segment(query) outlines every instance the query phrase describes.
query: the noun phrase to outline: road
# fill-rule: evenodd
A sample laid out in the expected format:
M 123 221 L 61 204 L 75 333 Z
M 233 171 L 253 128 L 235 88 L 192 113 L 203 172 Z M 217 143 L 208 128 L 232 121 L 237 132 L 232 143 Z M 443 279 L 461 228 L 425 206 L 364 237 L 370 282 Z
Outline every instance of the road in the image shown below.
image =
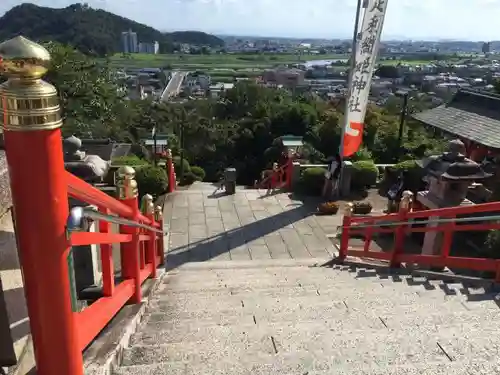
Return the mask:
M 178 95 L 182 86 L 185 77 L 188 73 L 189 72 L 185 72 L 175 71 L 177 72 L 172 72 L 172 76 L 170 80 L 164 90 L 161 96 L 161 101 L 168 101 L 170 98 Z

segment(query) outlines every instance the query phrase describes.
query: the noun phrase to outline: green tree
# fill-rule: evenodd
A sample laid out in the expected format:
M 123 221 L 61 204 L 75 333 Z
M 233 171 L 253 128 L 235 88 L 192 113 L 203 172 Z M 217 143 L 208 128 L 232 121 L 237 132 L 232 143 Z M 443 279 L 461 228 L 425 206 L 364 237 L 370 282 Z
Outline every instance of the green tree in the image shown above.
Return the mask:
M 120 132 L 118 119 L 120 114 L 127 108 L 123 101 L 124 96 L 116 82 L 111 71 L 107 68 L 106 64 L 99 64 L 93 59 L 70 47 L 52 42 L 46 45 L 52 57 L 50 68 L 45 79 L 55 85 L 59 93 L 64 123 L 63 134 L 68 135 L 73 134 L 84 137 L 93 138 L 112 136 L 119 136 Z

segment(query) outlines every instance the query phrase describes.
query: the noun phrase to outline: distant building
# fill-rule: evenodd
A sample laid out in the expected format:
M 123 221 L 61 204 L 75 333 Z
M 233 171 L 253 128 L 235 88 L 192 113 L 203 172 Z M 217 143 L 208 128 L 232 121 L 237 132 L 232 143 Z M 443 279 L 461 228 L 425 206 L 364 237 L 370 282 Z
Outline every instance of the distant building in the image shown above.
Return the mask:
M 152 54 L 158 54 L 159 52 L 159 43 L 156 41 L 152 43 L 148 43 L 144 42 L 139 43 L 139 52 L 143 53 Z
M 133 32 L 130 30 L 125 32 L 124 33 L 123 31 L 121 36 L 122 42 L 122 52 L 127 53 L 135 53 L 139 52 L 139 48 L 138 42 L 137 33 Z
M 482 48 L 482 53 L 486 54 L 490 53 L 491 47 L 491 42 L 484 42 Z
M 292 68 L 292 69 L 281 67 L 274 69 L 270 70 L 266 70 L 263 75 L 263 79 L 265 83 L 270 83 L 278 85 L 282 85 L 285 87 L 293 87 L 304 84 L 304 80 L 305 72 L 299 69 Z

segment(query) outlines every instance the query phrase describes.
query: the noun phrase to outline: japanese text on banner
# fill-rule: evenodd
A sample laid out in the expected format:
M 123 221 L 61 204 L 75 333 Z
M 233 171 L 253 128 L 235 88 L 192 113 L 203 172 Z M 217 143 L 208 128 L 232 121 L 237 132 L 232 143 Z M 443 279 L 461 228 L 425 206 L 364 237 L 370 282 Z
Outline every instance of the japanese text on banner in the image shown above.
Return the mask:
M 344 133 L 343 156 L 347 157 L 352 155 L 358 151 L 362 142 L 363 125 L 366 113 L 372 78 L 378 53 L 380 41 L 388 0 L 367 0 L 360 35 L 357 42 L 354 68 L 349 85 L 349 92 L 347 108 L 346 128 Z

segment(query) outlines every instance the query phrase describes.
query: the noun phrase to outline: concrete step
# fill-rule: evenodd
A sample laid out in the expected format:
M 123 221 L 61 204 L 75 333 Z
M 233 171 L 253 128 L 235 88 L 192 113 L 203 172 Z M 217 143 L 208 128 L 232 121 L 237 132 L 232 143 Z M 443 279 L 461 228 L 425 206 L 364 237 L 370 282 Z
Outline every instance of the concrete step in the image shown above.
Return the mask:
M 152 301 L 157 302 L 168 300 L 169 301 L 191 300 L 212 301 L 230 300 L 238 299 L 251 301 L 257 298 L 292 298 L 309 296 L 314 297 L 321 296 L 339 300 L 367 298 L 376 299 L 380 298 L 387 299 L 389 295 L 394 299 L 406 303 L 434 299 L 440 301 L 445 301 L 453 299 L 463 302 L 471 301 L 478 302 L 486 302 L 490 304 L 495 303 L 496 293 L 487 293 L 482 289 L 465 289 L 462 285 L 435 283 L 406 285 L 402 283 L 371 283 L 338 281 L 333 283 L 313 284 L 309 283 L 303 284 L 301 282 L 285 284 L 276 286 L 248 287 L 214 287 L 206 286 L 202 289 L 187 289 L 174 287 L 170 289 L 167 285 L 163 285 L 157 292 Z
M 302 310 L 282 313 L 256 314 L 232 314 L 230 312 L 208 316 L 201 315 L 197 316 L 190 315 L 186 318 L 182 316 L 176 316 L 167 321 L 164 314 L 147 314 L 141 324 L 141 330 L 156 332 L 160 331 L 167 332 L 175 330 L 184 330 L 188 332 L 207 326 L 233 326 L 246 327 L 250 330 L 256 325 L 260 327 L 271 327 L 276 324 L 282 324 L 286 326 L 292 326 L 298 322 L 306 324 L 314 323 L 321 324 L 325 327 L 337 330 L 350 329 L 379 329 L 383 327 L 389 330 L 410 331 L 419 328 L 432 331 L 451 330 L 458 333 L 469 332 L 482 335 L 486 333 L 496 334 L 498 329 L 494 323 L 500 320 L 500 311 L 486 311 L 479 314 L 464 310 L 449 314 L 444 314 L 439 311 L 430 311 L 426 313 L 402 314 L 398 312 L 392 312 L 392 314 L 378 315 L 372 311 L 351 311 L 347 310 L 329 311 L 321 311 L 315 305 Z
M 203 351 L 203 346 L 209 348 L 222 345 L 229 350 L 238 345 L 249 346 L 260 343 L 265 345 L 259 350 L 268 352 L 270 343 L 280 352 L 313 351 L 320 349 L 327 351 L 333 357 L 335 351 L 344 351 L 348 358 L 366 358 L 372 357 L 388 358 L 392 355 L 396 359 L 403 353 L 406 359 L 420 356 L 426 353 L 444 355 L 443 351 L 436 351 L 439 347 L 438 342 L 454 360 L 482 357 L 486 360 L 500 353 L 497 339 L 500 330 L 491 322 L 488 330 L 474 331 L 471 326 L 455 327 L 408 327 L 404 330 L 386 328 L 380 321 L 378 327 L 360 327 L 355 325 L 356 319 L 347 320 L 340 330 L 335 323 L 325 322 L 300 322 L 291 327 L 287 324 L 280 324 L 229 326 L 193 326 L 189 329 L 185 327 L 170 328 L 166 330 L 144 330 L 132 338 L 132 346 L 152 346 L 170 344 L 180 344 L 176 347 L 194 345 L 198 342 L 203 342 L 198 351 Z
M 148 364 L 172 361 L 184 361 L 192 363 L 216 362 L 228 359 L 237 363 L 244 362 L 246 358 L 260 358 L 264 363 L 277 354 L 296 353 L 317 353 L 319 359 L 325 359 L 340 366 L 345 366 L 355 359 L 357 363 L 369 366 L 382 363 L 387 366 L 423 363 L 440 361 L 447 365 L 450 361 L 464 361 L 472 358 L 487 361 L 496 359 L 498 355 L 498 346 L 491 348 L 491 342 L 481 338 L 474 339 L 455 336 L 448 332 L 449 336 L 438 336 L 415 334 L 411 336 L 394 332 L 375 331 L 341 332 L 309 330 L 303 329 L 293 329 L 276 332 L 249 333 L 245 332 L 233 335 L 206 338 L 200 341 L 188 341 L 143 346 L 138 345 L 124 351 L 122 365 Z
M 438 310 L 445 314 L 452 313 L 466 309 L 460 301 L 452 298 L 446 300 L 442 299 L 430 299 L 422 298 L 417 295 L 411 296 L 393 294 L 388 296 L 353 294 L 352 296 L 344 295 L 339 299 L 331 295 L 319 295 L 312 293 L 294 297 L 290 296 L 272 297 L 258 296 L 247 298 L 230 296 L 226 298 L 214 299 L 190 299 L 186 298 L 170 299 L 156 299 L 150 302 L 148 312 L 175 314 L 212 311 L 227 312 L 233 310 L 237 313 L 242 310 L 251 314 L 266 313 L 277 313 L 289 311 L 298 311 L 313 305 L 318 309 L 333 311 L 347 309 L 351 311 L 373 311 L 377 314 L 389 314 L 393 311 L 407 314 L 416 311 L 429 311 Z M 483 308 L 495 310 L 499 309 L 494 303 L 486 301 Z
M 500 373 L 500 365 L 495 362 L 451 362 L 423 363 L 415 365 L 391 366 L 364 366 L 354 362 L 341 366 L 331 363 L 317 362 L 313 357 L 316 353 L 307 353 L 307 358 L 297 358 L 295 354 L 284 356 L 276 356 L 273 361 L 265 364 L 219 362 L 212 365 L 195 363 L 179 362 L 168 362 L 149 365 L 142 365 L 123 367 L 114 370 L 114 375 L 207 375 L 295 375 L 299 374 L 316 375 L 451 375 L 488 375 Z M 308 362 L 299 362 L 304 360 Z

